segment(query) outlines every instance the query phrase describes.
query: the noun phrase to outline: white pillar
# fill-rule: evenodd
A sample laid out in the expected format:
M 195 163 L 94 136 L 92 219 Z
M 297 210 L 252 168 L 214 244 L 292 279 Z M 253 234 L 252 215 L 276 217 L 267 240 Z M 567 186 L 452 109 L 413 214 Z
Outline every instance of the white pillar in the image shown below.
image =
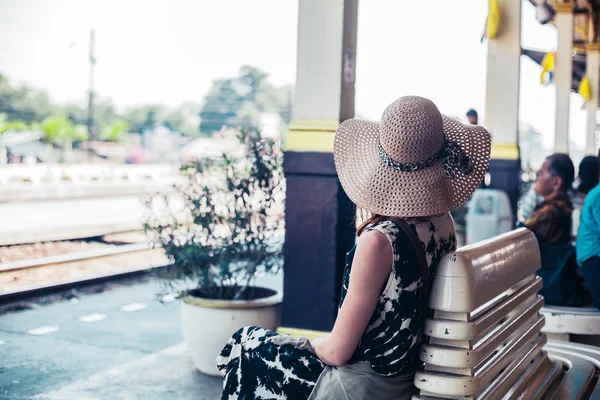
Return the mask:
M 287 140 L 287 149 L 293 151 L 307 151 L 332 152 L 333 137 L 339 122 L 354 116 L 355 72 L 358 7 L 358 0 L 300 0 L 298 21 L 297 72 L 293 106 L 293 118 Z
M 502 190 L 509 196 L 514 215 L 516 215 L 516 208 L 519 195 L 520 173 L 521 168 L 518 142 L 519 98 L 521 43 L 521 0 L 497 0 L 501 15 L 501 26 L 496 38 L 488 39 L 487 84 L 485 121 L 484 126 L 490 131 L 492 139 L 492 149 L 489 169 L 490 179 L 488 188 Z
M 354 116 L 354 73 L 358 10 L 358 0 L 300 0 L 298 19 L 297 74 L 292 122 L 286 140 L 284 169 L 286 185 L 284 265 L 286 269 L 284 284 L 286 299 L 282 305 L 282 327 L 279 332 L 306 335 L 320 334 L 315 332 L 299 332 L 290 328 L 331 331 L 337 312 L 337 304 L 330 300 L 339 297 L 339 271 L 343 271 L 345 264 L 345 253 L 356 242 L 352 211 L 354 207 L 342 188 L 336 173 L 333 152 L 334 134 L 340 122 Z
M 596 143 L 596 133 L 597 123 L 596 114 L 599 100 L 600 78 L 600 43 L 591 43 L 586 46 L 586 51 L 587 55 L 586 60 L 586 75 L 588 79 L 590 87 L 590 98 L 586 105 L 587 111 L 587 128 L 585 152 L 586 155 L 598 155 L 598 147 Z
M 557 13 L 555 17 L 555 25 L 558 31 L 558 42 L 555 63 L 554 78 L 556 89 L 555 142 L 554 148 L 555 152 L 568 153 L 569 149 L 569 124 L 570 102 L 570 94 L 572 90 L 572 65 L 573 43 L 573 26 L 574 20 L 573 11 L 575 4 L 571 2 L 555 2 L 553 5 Z
M 492 159 L 519 160 L 518 141 L 518 123 L 521 43 L 521 0 L 499 0 L 499 7 L 502 13 L 501 30 L 496 38 L 488 40 L 487 81 L 485 120 L 484 126 L 490 131 L 492 137 Z

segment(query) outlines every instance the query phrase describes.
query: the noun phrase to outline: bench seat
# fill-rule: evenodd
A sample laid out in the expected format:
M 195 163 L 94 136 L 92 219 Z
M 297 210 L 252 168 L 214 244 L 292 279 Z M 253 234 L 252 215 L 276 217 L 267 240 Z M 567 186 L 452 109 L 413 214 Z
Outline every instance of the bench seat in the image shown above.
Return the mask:
M 566 370 L 559 380 L 560 382 L 556 387 L 549 399 L 550 400 L 571 400 L 581 399 L 594 379 L 596 374 L 596 369 L 593 363 L 574 354 L 568 354 L 549 350 L 548 354 L 553 361 L 561 363 Z
M 600 311 L 594 307 L 581 307 L 583 308 L 569 307 L 547 306 L 540 311 L 546 318 L 546 323 L 544 330 L 551 339 L 563 340 L 570 341 L 570 335 L 576 335 L 597 336 L 600 344 Z
M 549 341 L 546 347 L 546 349 L 550 355 L 555 357 L 559 356 L 571 358 L 576 357 L 584 360 L 594 365 L 596 371 L 595 376 L 600 375 L 600 348 L 593 346 L 589 346 L 561 341 Z M 588 392 L 590 392 L 589 399 L 600 400 L 600 382 L 596 378 L 595 383 L 592 382 L 594 388 Z

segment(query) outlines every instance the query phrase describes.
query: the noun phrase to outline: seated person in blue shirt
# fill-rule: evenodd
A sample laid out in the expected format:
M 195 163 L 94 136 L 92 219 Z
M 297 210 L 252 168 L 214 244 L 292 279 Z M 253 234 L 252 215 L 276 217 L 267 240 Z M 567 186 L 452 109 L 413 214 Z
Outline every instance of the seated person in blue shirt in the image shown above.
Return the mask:
M 589 191 L 586 198 L 581 212 L 580 221 L 576 242 L 577 261 L 581 268 L 587 285 L 589 289 L 596 307 L 600 309 L 600 185 L 598 185 L 590 191 Z

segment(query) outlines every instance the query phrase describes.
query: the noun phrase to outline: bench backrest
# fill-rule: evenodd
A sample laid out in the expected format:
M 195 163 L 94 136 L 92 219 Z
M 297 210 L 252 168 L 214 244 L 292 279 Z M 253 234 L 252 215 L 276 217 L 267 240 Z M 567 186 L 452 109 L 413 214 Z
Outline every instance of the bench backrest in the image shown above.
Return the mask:
M 491 239 L 465 247 L 443 257 L 434 278 L 430 301 L 434 316 L 426 321 L 424 333 L 428 340 L 422 347 L 421 359 L 426 367 L 415 376 L 415 384 L 421 391 L 421 397 L 474 399 L 485 398 L 500 398 L 510 391 L 515 391 L 515 384 L 519 379 L 541 371 L 548 375 L 559 373 L 542 349 L 546 342 L 545 335 L 540 332 L 545 318 L 539 313 L 544 301 L 538 294 L 543 282 L 534 274 L 542 266 L 536 237 L 528 229 L 519 229 Z
M 467 313 L 472 313 L 497 297 L 502 295 L 520 282 L 536 273 L 541 267 L 541 260 L 537 241 L 534 235 L 528 229 L 522 228 L 493 238 L 461 248 L 452 254 L 446 254 L 440 263 L 432 287 L 430 302 L 430 308 L 437 311 Z

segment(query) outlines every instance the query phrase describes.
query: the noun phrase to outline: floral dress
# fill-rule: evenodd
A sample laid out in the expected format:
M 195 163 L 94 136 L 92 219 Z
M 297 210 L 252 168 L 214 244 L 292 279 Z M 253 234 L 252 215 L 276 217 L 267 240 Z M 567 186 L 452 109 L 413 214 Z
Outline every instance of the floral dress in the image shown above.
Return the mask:
M 377 230 L 387 237 L 393 249 L 393 264 L 388 281 L 382 291 L 376 307 L 358 346 L 348 364 L 367 363 L 381 380 L 414 374 L 418 361 L 418 345 L 420 341 L 424 310 L 422 308 L 422 275 L 412 243 L 404 231 L 397 224 L 388 220 L 372 225 L 368 230 Z M 279 399 L 308 399 L 323 372 L 328 368 L 315 354 L 308 340 L 279 334 L 259 327 L 244 327 L 237 331 L 228 342 L 217 359 L 217 365 L 224 378 L 222 399 L 228 400 L 241 399 L 256 400 Z M 430 274 L 434 272 L 442 256 L 456 248 L 455 227 L 450 214 L 446 214 L 421 220 L 407 220 L 423 245 Z M 347 264 L 344 274 L 340 308 L 346 295 L 351 274 L 354 249 L 347 254 Z

